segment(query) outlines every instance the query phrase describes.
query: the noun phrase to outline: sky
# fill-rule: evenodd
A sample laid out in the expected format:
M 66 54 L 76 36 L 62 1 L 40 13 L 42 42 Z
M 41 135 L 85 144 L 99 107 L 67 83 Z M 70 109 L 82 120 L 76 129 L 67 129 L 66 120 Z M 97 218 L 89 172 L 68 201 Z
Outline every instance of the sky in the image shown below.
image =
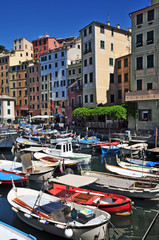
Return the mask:
M 14 40 L 18 38 L 26 38 L 31 42 L 37 39 L 44 34 L 47 34 L 51 37 L 59 38 L 63 38 L 73 36 L 79 36 L 79 30 L 86 26 L 91 22 L 95 21 L 103 23 L 107 23 L 107 21 L 110 21 L 110 25 L 115 27 L 118 24 L 120 24 L 120 28 L 127 30 L 131 25 L 131 20 L 129 14 L 130 13 L 146 7 L 150 5 L 150 0 L 109 0 L 82 0 L 78 1 L 72 0 L 28 0 L 24 1 L 20 0 L 9 0 L 7 1 L 2 1 L 0 15 L 1 19 L 0 24 L 0 45 L 4 46 L 9 50 L 14 48 Z

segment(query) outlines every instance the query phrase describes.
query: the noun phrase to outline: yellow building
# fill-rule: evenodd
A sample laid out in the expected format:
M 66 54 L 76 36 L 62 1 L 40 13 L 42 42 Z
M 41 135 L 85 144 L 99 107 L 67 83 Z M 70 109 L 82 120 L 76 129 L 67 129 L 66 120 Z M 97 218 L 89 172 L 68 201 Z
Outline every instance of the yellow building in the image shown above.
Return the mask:
M 82 55 L 83 82 L 83 106 L 91 108 L 95 107 L 99 104 L 107 104 L 107 92 L 110 86 L 110 74 L 114 73 L 114 69 L 115 59 L 120 57 L 131 53 L 131 28 L 128 31 L 121 29 L 119 24 L 115 27 L 110 26 L 110 23 L 104 24 L 95 21 L 80 30 L 81 35 Z

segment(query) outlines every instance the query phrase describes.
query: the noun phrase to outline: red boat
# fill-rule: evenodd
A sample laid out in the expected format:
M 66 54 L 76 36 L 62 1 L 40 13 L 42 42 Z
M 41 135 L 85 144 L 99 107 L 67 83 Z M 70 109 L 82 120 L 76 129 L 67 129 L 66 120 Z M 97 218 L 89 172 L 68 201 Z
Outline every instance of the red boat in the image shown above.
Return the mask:
M 48 192 L 55 196 L 65 200 L 72 201 L 73 201 L 80 204 L 95 206 L 102 210 L 106 211 L 110 213 L 116 213 L 129 212 L 131 215 L 132 211 L 131 208 L 132 202 L 129 198 L 124 196 L 115 194 L 100 192 L 85 189 L 73 187 L 69 187 L 65 185 L 57 184 L 54 183 L 52 189 L 48 190 Z

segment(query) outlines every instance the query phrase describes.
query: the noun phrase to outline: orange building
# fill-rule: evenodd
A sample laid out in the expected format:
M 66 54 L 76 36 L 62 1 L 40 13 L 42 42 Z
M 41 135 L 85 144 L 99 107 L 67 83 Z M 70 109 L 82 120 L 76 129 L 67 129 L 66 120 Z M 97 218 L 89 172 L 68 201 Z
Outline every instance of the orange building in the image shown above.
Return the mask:
M 10 96 L 15 98 L 16 99 L 15 106 L 15 115 L 18 116 L 26 116 L 29 114 L 28 101 L 28 92 L 27 73 L 27 69 L 28 65 L 29 61 L 21 63 L 21 65 L 17 65 L 10 67 L 9 71 L 10 85 Z

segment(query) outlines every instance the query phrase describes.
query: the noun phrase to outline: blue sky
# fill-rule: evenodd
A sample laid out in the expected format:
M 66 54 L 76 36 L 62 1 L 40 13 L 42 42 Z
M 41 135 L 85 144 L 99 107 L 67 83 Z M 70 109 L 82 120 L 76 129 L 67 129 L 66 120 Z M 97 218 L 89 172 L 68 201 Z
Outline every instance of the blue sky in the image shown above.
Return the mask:
M 51 37 L 60 38 L 79 35 L 79 30 L 81 29 L 93 21 L 97 21 L 102 23 L 106 23 L 109 19 L 111 26 L 116 26 L 116 24 L 120 24 L 121 28 L 127 30 L 131 25 L 131 20 L 129 16 L 129 13 L 140 9 L 150 5 L 150 0 L 110 0 L 112 1 L 104 0 L 82 0 L 78 1 L 68 0 L 55 0 L 29 0 L 25 1 L 17 0 L 10 0 L 6 1 L 1 1 L 1 11 L 0 16 L 1 16 L 0 39 L 0 45 L 4 45 L 8 49 L 13 49 L 13 43 L 14 39 L 24 37 L 30 41 L 37 39 L 40 36 L 46 33 Z

